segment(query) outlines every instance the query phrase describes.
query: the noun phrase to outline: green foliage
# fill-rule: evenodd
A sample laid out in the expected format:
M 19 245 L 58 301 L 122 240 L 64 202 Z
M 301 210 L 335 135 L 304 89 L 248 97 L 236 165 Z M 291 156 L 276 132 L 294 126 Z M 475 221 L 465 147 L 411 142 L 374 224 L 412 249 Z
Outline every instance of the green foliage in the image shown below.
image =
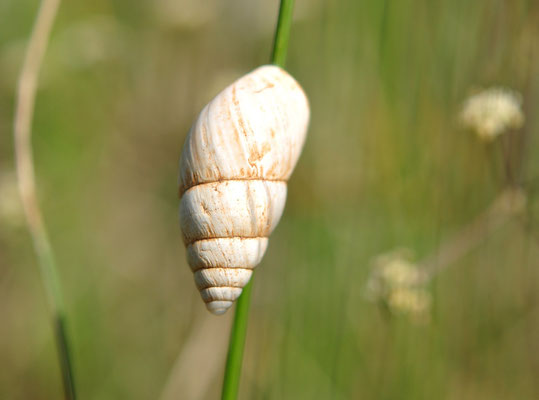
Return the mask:
M 240 395 L 244 399 L 434 399 L 477 400 L 534 399 L 539 397 L 537 336 L 539 325 L 536 297 L 539 287 L 537 214 L 539 63 L 538 2 L 521 0 L 350 1 L 297 1 L 286 68 L 303 84 L 311 103 L 312 118 L 307 145 L 290 183 L 287 207 L 254 281 Z M 271 50 L 278 3 L 261 1 L 201 1 L 64 1 L 46 54 L 34 125 L 38 188 L 64 287 L 80 399 L 157 399 L 168 384 L 179 379 L 172 368 L 185 362 L 195 366 L 189 351 L 207 317 L 186 262 L 177 221 L 177 163 L 185 135 L 200 108 L 229 82 L 266 61 Z M 488 146 L 459 126 L 457 116 L 462 101 L 477 87 L 504 85 L 522 93 L 526 122 L 519 133 L 525 140 L 520 179 L 528 191 L 528 209 L 522 220 L 512 220 L 434 278 L 429 287 L 433 298 L 430 322 L 418 324 L 403 316 L 393 315 L 364 298 L 372 258 L 397 247 L 411 248 L 417 261 L 433 253 L 485 209 L 499 193 L 504 178 L 501 152 L 506 136 Z M 61 388 L 44 295 L 26 230 L 0 221 L 0 365 L 0 399 L 60 398 Z M 12 169 L 11 119 L 16 73 L 38 2 L 5 0 L 1 4 L 0 49 L 0 172 Z M 230 312 L 197 357 L 204 361 L 202 369 L 184 370 L 190 379 L 180 384 L 177 398 L 218 398 L 223 369 Z M 197 393 L 189 385 L 203 386 Z

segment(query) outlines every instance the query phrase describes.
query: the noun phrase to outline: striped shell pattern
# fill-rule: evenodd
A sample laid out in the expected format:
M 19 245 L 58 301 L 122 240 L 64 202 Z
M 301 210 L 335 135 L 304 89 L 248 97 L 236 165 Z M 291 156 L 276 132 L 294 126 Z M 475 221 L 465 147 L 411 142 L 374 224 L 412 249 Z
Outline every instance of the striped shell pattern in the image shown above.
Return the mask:
M 258 68 L 227 87 L 204 107 L 191 129 L 185 142 L 180 162 L 179 190 L 181 199 L 179 213 L 184 242 L 187 248 L 187 260 L 194 274 L 195 282 L 209 311 L 215 314 L 223 314 L 241 294 L 243 288 L 250 280 L 253 269 L 260 263 L 268 244 L 268 238 L 280 219 L 285 205 L 288 180 L 296 164 L 305 140 L 309 118 L 309 108 L 307 98 L 298 83 L 284 70 L 276 66 L 266 65 Z

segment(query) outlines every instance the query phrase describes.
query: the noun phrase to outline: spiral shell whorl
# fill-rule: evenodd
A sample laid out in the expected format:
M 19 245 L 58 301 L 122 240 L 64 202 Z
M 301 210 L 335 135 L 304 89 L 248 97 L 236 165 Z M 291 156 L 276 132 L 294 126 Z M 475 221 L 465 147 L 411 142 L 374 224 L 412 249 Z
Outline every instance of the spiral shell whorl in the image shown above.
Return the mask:
M 188 262 L 194 273 L 195 282 L 209 311 L 215 314 L 222 314 L 232 305 L 250 279 L 252 271 L 261 260 L 267 248 L 268 238 L 280 219 L 286 201 L 286 183 L 299 157 L 305 138 L 309 115 L 307 99 L 299 85 L 288 73 L 276 66 L 262 66 L 238 80 L 221 92 L 203 109 L 188 135 L 180 162 L 180 223 L 187 248 Z

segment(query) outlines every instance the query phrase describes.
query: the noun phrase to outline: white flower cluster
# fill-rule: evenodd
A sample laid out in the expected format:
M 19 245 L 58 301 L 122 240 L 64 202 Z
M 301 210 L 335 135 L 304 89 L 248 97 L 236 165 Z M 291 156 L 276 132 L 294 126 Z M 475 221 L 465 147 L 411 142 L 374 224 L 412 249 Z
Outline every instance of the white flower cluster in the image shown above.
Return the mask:
M 380 302 L 386 305 L 392 313 L 410 316 L 410 317 L 417 321 L 424 321 L 428 320 L 431 303 L 431 298 L 430 294 L 422 284 L 421 276 L 421 272 L 417 266 L 410 261 L 410 251 L 406 249 L 399 249 L 389 253 L 378 256 L 373 263 L 372 271 L 366 286 L 366 292 L 368 299 L 374 302 Z
M 480 138 L 487 141 L 492 140 L 501 134 L 511 129 L 518 129 L 524 124 L 524 115 L 522 109 L 522 99 L 519 93 L 511 90 L 499 87 L 492 87 L 469 97 L 464 103 L 460 115 L 460 120 L 465 127 L 475 131 Z

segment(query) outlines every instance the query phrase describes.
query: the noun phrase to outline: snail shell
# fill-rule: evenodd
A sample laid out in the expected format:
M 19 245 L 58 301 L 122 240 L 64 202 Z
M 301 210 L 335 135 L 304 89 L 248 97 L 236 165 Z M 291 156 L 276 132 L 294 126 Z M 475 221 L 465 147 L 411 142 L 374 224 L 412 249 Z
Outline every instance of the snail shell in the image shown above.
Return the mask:
M 276 66 L 267 65 L 258 68 L 227 87 L 204 107 L 190 131 L 185 142 L 180 162 L 179 190 L 181 199 L 179 212 L 180 224 L 187 249 L 187 260 L 194 274 L 195 282 L 209 311 L 215 314 L 223 314 L 239 296 L 251 277 L 252 271 L 260 262 L 267 248 L 269 236 L 279 221 L 285 205 L 288 180 L 295 166 L 304 143 L 309 119 L 309 108 L 307 98 L 298 83 L 284 70 Z

